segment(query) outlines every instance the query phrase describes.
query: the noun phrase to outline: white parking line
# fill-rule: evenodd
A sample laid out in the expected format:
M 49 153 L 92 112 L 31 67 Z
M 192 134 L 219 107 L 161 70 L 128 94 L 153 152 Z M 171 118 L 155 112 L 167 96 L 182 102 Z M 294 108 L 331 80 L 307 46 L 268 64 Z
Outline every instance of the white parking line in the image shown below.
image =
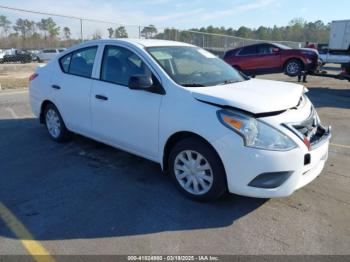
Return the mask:
M 8 107 L 5 109 L 5 110 L 10 113 L 13 119 L 18 119 L 19 117 L 18 116 L 12 108 Z
M 5 90 L 7 91 L 0 91 L 0 96 L 4 96 L 17 94 L 21 94 L 28 93 L 28 89 L 20 89 L 22 90 L 11 91 Z
M 330 143 L 331 146 L 343 148 L 350 149 L 350 146 L 348 145 L 338 144 Z

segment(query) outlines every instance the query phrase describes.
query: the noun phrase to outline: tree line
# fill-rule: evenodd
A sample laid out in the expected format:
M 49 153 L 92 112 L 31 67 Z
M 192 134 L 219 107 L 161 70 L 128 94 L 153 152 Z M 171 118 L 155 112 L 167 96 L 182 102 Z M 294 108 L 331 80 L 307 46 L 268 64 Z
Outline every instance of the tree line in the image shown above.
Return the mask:
M 81 39 L 73 38 L 70 27 L 65 27 L 61 28 L 51 17 L 45 19 L 41 19 L 38 23 L 32 20 L 19 18 L 14 23 L 5 16 L 0 14 L 0 48 L 34 48 L 57 47 L 66 47 L 72 45 L 81 41 Z M 107 34 L 109 38 L 128 38 L 129 36 L 125 26 L 120 26 L 115 28 L 111 27 L 107 28 Z M 154 25 L 149 25 L 151 26 L 141 28 L 139 32 L 140 37 L 147 38 L 153 38 L 158 32 Z M 103 34 L 100 30 L 96 30 L 91 36 L 87 37 L 83 40 L 94 40 L 103 38 Z
M 236 30 L 232 28 L 218 27 L 209 26 L 205 28 L 194 28 L 190 30 L 192 31 L 204 32 L 207 33 L 222 34 L 239 37 L 246 38 L 263 40 L 282 41 L 305 42 L 307 41 L 317 43 L 328 43 L 329 39 L 330 29 L 330 23 L 326 24 L 320 20 L 313 22 L 308 22 L 301 18 L 297 18 L 290 21 L 289 25 L 280 27 L 276 26 L 271 27 L 261 26 L 255 29 L 250 28 L 245 26 L 241 26 Z
M 182 41 L 204 46 L 216 45 L 219 44 L 219 40 L 208 38 L 204 39 L 200 34 L 195 34 L 188 31 L 224 35 L 261 40 L 284 41 L 328 43 L 330 26 L 319 20 L 314 22 L 308 22 L 300 18 L 292 20 L 287 26 L 276 27 L 278 26 L 271 27 L 261 26 L 255 29 L 242 26 L 237 29 L 211 26 L 199 28 L 193 28 L 187 31 L 181 31 L 171 28 L 167 28 L 160 33 L 153 24 L 146 27 L 139 28 L 139 37 L 146 38 L 151 38 L 166 39 Z M 66 47 L 81 41 L 81 39 L 73 38 L 70 27 L 65 27 L 61 28 L 51 17 L 36 22 L 31 20 L 19 18 L 13 23 L 5 15 L 0 15 L 0 48 L 33 48 L 56 47 Z M 115 28 L 111 27 L 107 28 L 107 34 L 109 38 L 129 38 L 128 32 L 124 26 L 120 26 Z M 97 30 L 88 39 L 101 39 L 104 35 L 101 31 Z
M 54 46 L 57 47 L 61 47 L 73 44 L 78 40 L 71 39 L 71 29 L 68 27 L 64 27 L 61 29 L 51 17 L 46 19 L 42 19 L 38 22 L 26 19 L 18 18 L 14 24 L 4 15 L 0 15 L 0 30 L 1 46 L 2 48 L 17 47 L 37 48 Z M 59 35 L 62 33 L 62 36 Z

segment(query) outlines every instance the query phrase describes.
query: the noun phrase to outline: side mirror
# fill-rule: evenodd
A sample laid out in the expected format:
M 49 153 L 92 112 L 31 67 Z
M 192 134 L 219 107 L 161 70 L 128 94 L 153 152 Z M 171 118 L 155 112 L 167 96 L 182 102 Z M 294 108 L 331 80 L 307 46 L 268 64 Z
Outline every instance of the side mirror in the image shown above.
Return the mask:
M 135 76 L 131 76 L 129 80 L 129 88 L 133 90 L 146 90 L 150 89 L 153 85 L 153 81 L 151 76 L 141 75 L 133 75 Z

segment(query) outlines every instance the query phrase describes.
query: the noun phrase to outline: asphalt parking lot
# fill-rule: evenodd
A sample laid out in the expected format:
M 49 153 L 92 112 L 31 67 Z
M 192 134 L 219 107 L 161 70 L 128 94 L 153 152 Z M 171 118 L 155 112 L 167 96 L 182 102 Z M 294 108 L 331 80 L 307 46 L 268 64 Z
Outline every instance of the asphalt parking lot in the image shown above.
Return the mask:
M 214 254 L 350 254 L 350 82 L 314 77 L 310 77 L 307 85 L 310 90 L 309 96 L 314 103 L 323 122 L 332 125 L 334 135 L 326 168 L 319 178 L 290 197 L 281 199 L 255 199 L 226 194 L 224 198 L 216 202 L 207 204 L 194 202 L 182 196 L 173 185 L 170 178 L 162 174 L 159 165 L 76 135 L 68 144 L 56 144 L 50 140 L 45 130 L 32 115 L 28 102 L 28 92 L 20 90 L 0 92 L 0 212 L 14 215 L 0 221 L 0 255 L 29 254 L 18 234 L 34 240 L 52 255 L 77 254 Z M 290 81 L 296 80 L 282 75 L 269 75 L 262 78 Z

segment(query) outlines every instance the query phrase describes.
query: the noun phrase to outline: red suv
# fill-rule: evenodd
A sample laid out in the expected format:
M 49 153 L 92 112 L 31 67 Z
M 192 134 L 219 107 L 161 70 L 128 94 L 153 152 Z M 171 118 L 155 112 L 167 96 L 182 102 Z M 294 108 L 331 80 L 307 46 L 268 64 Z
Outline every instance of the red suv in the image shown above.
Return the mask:
M 292 49 L 284 45 L 268 43 L 260 43 L 262 44 L 257 44 L 234 49 L 225 53 L 224 60 L 230 65 L 248 75 L 255 75 L 273 73 L 279 73 L 283 72 L 287 75 L 292 76 L 296 76 L 302 71 L 312 72 L 318 69 L 319 63 L 318 51 L 311 49 Z

